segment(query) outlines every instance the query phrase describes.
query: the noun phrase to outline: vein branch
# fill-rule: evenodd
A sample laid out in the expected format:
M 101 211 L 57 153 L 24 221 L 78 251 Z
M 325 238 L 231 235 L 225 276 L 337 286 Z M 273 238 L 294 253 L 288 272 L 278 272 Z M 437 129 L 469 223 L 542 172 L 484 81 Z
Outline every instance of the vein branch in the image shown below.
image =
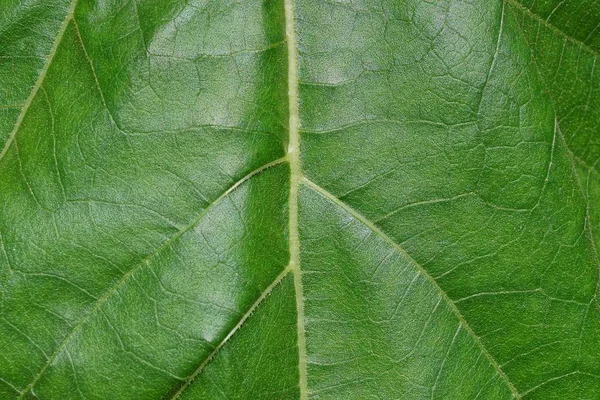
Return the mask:
M 291 269 L 288 265 L 278 276 L 261 294 L 240 319 L 238 322 L 224 338 L 215 348 L 200 364 L 197 368 L 183 383 L 171 398 L 171 400 L 177 400 L 181 395 L 189 386 L 193 381 L 205 368 L 214 358 L 219 351 L 226 345 L 235 333 L 239 330 L 249 317 L 253 314 L 256 309 L 270 294 L 290 272 Z
M 520 399 L 521 395 L 516 388 L 503 371 L 500 365 L 488 351 L 481 340 L 472 329 L 454 302 L 439 285 L 435 279 L 413 258 L 406 251 L 406 250 L 397 243 L 377 226 L 365 217 L 322 187 L 304 177 L 301 182 L 330 201 L 343 209 L 391 245 L 392 247 L 415 265 L 421 275 L 423 275 L 437 290 L 456 316 L 462 326 L 469 334 L 473 338 L 480 350 L 489 361 L 497 373 L 503 380 L 512 393 L 513 398 Z
M 39 90 L 42 86 L 48 71 L 58 50 L 58 48 L 67 29 L 69 22 L 73 19 L 76 6 L 78 0 L 72 0 L 69 7 L 66 15 L 59 29 L 58 33 L 50 51 L 46 59 L 46 61 L 28 97 L 22 107 L 14 126 L 7 139 L 1 151 L 0 149 L 0 161 L 5 156 L 15 139 L 16 135 L 19 130 L 24 119 L 27 114 L 29 109 Z
M 149 264 L 150 260 L 162 251 L 170 246 L 171 244 L 196 226 L 213 207 L 230 194 L 241 185 L 256 175 L 271 167 L 285 162 L 287 158 L 281 158 L 264 165 L 248 174 L 234 184 L 211 203 L 195 218 L 186 226 L 179 231 L 123 275 L 121 279 L 108 289 L 93 305 L 88 312 L 81 316 L 70 331 L 64 338 L 42 368 L 34 378 L 30 384 L 25 387 L 17 399 L 23 399 L 25 395 L 31 391 L 36 384 L 66 347 L 70 341 L 79 330 L 94 314 L 98 312 L 101 308 L 119 289 L 123 287 L 136 272 Z
M 584 42 L 568 34 L 552 23 L 536 14 L 516 0 L 504 0 L 504 2 L 509 3 L 517 10 L 518 10 L 525 15 L 550 29 L 567 40 L 579 46 L 587 51 L 596 57 L 600 56 L 599 52 Z

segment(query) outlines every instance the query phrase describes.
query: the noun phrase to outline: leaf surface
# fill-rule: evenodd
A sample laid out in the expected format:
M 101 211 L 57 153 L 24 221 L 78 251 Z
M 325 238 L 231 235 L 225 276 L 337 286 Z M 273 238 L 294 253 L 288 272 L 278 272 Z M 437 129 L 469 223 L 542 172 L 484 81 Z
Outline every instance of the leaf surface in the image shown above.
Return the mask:
M 595 65 L 600 51 L 600 6 L 596 1 L 464 0 L 424 1 L 362 0 L 358 1 L 304 0 L 219 1 L 1 0 L 0 12 L 0 399 L 594 399 L 600 397 L 600 304 L 598 300 L 600 166 L 600 77 Z

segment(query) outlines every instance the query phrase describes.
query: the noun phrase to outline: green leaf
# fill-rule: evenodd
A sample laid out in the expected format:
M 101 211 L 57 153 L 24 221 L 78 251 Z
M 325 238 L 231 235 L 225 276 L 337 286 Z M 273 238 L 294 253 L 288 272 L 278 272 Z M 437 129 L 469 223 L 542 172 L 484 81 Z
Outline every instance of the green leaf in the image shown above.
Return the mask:
M 600 51 L 600 7 L 595 0 L 405 0 L 0 0 L 0 399 L 16 399 L 588 399 L 600 399 L 600 313 L 599 286 L 600 210 L 600 68 L 595 67 Z

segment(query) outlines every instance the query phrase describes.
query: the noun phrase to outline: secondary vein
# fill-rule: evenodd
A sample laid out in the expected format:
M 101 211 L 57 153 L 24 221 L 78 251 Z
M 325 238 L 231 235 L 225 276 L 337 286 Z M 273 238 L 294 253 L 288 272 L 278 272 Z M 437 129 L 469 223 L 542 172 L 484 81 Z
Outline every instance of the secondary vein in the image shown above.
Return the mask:
M 496 372 L 504 381 L 515 399 L 520 399 L 522 396 L 503 371 L 500 365 L 484 346 L 481 340 L 472 329 L 454 302 L 439 285 L 435 279 L 394 240 L 373 223 L 361 214 L 329 192 L 322 187 L 306 178 L 301 178 L 304 184 L 347 212 L 391 245 L 397 251 L 412 262 L 416 267 L 421 275 L 428 279 L 437 290 L 456 316 L 460 323 L 475 341 L 480 350 L 486 357 Z
M 2 160 L 14 141 L 17 133 L 32 103 L 44 81 L 47 73 L 57 52 L 58 48 L 67 29 L 69 23 L 73 18 L 76 6 L 78 0 L 72 0 L 69 7 L 66 15 L 59 29 L 58 33 L 44 65 L 29 95 L 22 107 L 14 126 L 7 139 L 4 146 L 0 152 L 0 160 Z
M 179 231 L 137 264 L 126 273 L 122 277 L 118 282 L 110 287 L 93 305 L 88 312 L 81 316 L 69 332 L 60 343 L 54 352 L 33 379 L 30 384 L 25 387 L 18 398 L 22 399 L 27 393 L 31 391 L 47 370 L 66 347 L 74 335 L 108 300 L 115 293 L 139 270 L 148 264 L 153 257 L 158 254 L 187 232 L 195 227 L 211 209 L 223 199 L 229 195 L 241 185 L 256 175 L 271 167 L 275 166 L 284 162 L 285 158 L 280 158 L 262 166 L 248 174 L 234 184 L 211 203 L 192 221 L 185 227 Z
M 517 1 L 515 0 L 504 0 L 504 2 L 510 3 L 514 8 L 530 18 L 547 27 L 569 41 L 580 46 L 587 51 L 596 57 L 600 56 L 599 52 L 591 47 L 583 41 L 571 36 L 561 29 L 560 28 L 544 19 Z
M 206 366 L 229 341 L 232 337 L 242 326 L 246 321 L 271 293 L 275 287 L 277 287 L 288 274 L 291 270 L 288 265 L 279 275 L 261 294 L 240 319 L 234 327 L 214 349 L 201 363 L 195 371 L 188 377 L 177 391 L 171 398 L 171 400 L 177 400 L 181 395 L 189 386 L 198 375 L 204 370 Z

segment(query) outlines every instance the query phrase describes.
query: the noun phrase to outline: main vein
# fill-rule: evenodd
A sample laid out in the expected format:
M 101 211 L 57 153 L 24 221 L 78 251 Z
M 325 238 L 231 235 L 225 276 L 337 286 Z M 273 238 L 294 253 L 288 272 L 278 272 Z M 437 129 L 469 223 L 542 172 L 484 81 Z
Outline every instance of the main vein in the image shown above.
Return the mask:
M 72 0 L 69 7 L 66 15 L 60 27 L 52 47 L 46 59 L 46 61 L 28 97 L 22 107 L 14 126 L 7 139 L 4 146 L 0 152 L 0 161 L 5 156 L 14 140 L 17 133 L 30 107 L 40 88 L 41 88 L 54 57 L 65 33 L 69 23 L 73 18 L 76 5 L 78 0 Z
M 300 181 L 302 177 L 301 173 L 299 152 L 300 148 L 299 133 L 298 79 L 297 72 L 297 56 L 293 5 L 291 0 L 285 0 L 286 35 L 288 48 L 288 92 L 289 114 L 289 132 L 288 155 L 291 173 L 290 177 L 289 212 L 289 234 L 290 266 L 294 274 L 294 281 L 297 311 L 297 341 L 299 356 L 299 376 L 300 398 L 303 400 L 307 398 L 307 371 L 306 366 L 307 362 L 304 320 L 304 303 L 300 264 L 300 256 L 298 224 L 298 192 Z

